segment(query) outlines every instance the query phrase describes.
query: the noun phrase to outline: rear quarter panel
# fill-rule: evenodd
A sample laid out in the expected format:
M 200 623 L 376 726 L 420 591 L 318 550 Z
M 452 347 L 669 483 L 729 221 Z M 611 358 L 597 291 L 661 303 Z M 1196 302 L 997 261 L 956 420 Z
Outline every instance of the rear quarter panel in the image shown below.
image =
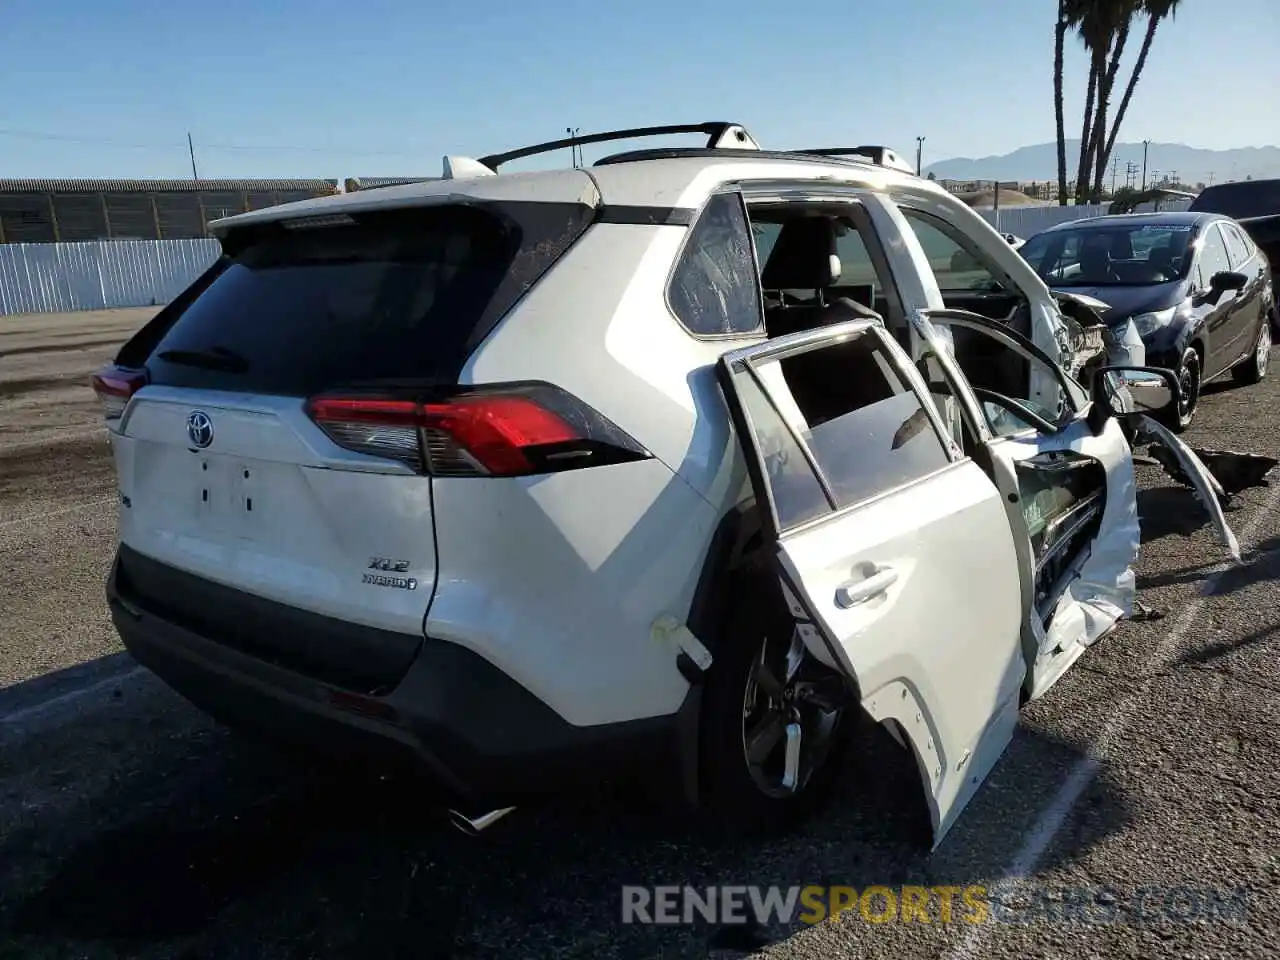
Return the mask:
M 651 637 L 652 623 L 666 613 L 684 621 L 718 521 L 750 488 L 713 369 L 721 352 L 764 338 L 695 339 L 678 324 L 665 303 L 665 285 L 687 227 L 597 223 L 480 346 L 463 371 L 464 384 L 536 379 L 551 382 L 571 392 L 626 430 L 654 455 L 653 460 L 517 480 L 440 479 L 433 481 L 440 575 L 426 625 L 427 634 L 464 644 L 484 656 L 535 693 L 572 724 L 592 724 L 670 714 L 679 708 L 689 686 L 674 664 L 679 651 Z

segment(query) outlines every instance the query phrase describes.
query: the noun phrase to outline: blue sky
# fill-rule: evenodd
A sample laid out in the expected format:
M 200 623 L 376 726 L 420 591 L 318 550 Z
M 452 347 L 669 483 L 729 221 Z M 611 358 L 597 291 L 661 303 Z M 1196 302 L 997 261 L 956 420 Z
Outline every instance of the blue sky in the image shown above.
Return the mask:
M 5 55 L 0 60 L 0 177 L 189 177 L 186 135 L 192 131 L 201 177 L 437 175 L 444 152 L 476 155 L 562 135 L 569 124 L 585 132 L 614 127 L 721 119 L 741 121 L 767 146 L 786 147 L 887 143 L 913 159 L 917 135 L 926 135 L 925 164 L 952 156 L 986 156 L 1053 139 L 1052 32 L 1056 0 L 1014 0 L 778 3 L 655 0 L 623 4 L 562 0 L 523 3 L 285 0 L 150 3 L 136 0 L 7 0 L 4 13 Z M 1177 20 L 1163 25 L 1121 139 L 1171 141 L 1218 149 L 1280 141 L 1280 100 L 1271 90 L 1280 24 L 1277 0 L 1235 0 L 1216 8 L 1206 0 L 1186 0 Z M 1075 40 L 1068 53 L 1068 135 L 1080 125 L 1086 60 Z M 587 147 L 588 162 L 604 151 Z

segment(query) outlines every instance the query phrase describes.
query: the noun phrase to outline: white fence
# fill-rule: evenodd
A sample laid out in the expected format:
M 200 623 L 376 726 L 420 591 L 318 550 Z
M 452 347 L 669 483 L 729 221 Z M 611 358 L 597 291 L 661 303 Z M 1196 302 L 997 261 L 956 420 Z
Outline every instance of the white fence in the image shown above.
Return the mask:
M 991 208 L 982 208 L 974 210 L 1002 233 L 1011 233 L 1025 239 L 1056 224 L 1106 214 L 1107 205 L 1067 206 L 1049 206 L 1018 206 L 1002 207 L 998 211 Z
M 1107 215 L 1109 204 L 1075 206 L 1020 206 L 1002 207 L 997 211 L 991 208 L 975 209 L 977 213 L 1003 233 L 1011 233 L 1025 239 L 1043 230 L 1060 223 L 1086 218 Z M 1185 210 L 1191 201 L 1162 201 L 1160 210 L 1166 212 Z M 1136 212 L 1153 212 L 1154 204 L 1139 205 Z
M 199 276 L 218 257 L 219 245 L 215 239 L 81 242 L 40 244 L 0 244 L 0 315 L 161 305 L 169 302 Z M 1009 207 L 998 210 L 982 209 L 975 211 L 1001 231 L 1026 238 L 1057 223 L 1106 214 L 1106 205 L 1085 206 Z M 1184 209 L 1186 203 L 1164 204 L 1163 209 Z
M 0 315 L 161 305 L 169 302 L 215 261 L 220 249 L 215 239 L 79 242 L 40 244 L 0 244 Z

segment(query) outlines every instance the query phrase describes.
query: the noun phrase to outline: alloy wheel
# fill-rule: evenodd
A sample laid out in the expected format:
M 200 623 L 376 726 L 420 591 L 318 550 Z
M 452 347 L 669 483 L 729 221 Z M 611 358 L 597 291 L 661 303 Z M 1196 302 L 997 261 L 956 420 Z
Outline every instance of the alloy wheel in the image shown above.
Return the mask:
M 1190 353 L 1183 361 L 1179 371 L 1179 380 L 1181 396 L 1178 408 L 1179 420 L 1188 421 L 1195 409 L 1197 403 L 1200 386 L 1200 374 L 1198 357 L 1194 353 Z
M 828 759 L 844 712 L 842 681 L 811 658 L 797 628 L 784 644 L 780 637 L 765 637 L 744 691 L 742 718 L 743 755 L 753 781 L 764 794 L 777 799 L 799 794 Z

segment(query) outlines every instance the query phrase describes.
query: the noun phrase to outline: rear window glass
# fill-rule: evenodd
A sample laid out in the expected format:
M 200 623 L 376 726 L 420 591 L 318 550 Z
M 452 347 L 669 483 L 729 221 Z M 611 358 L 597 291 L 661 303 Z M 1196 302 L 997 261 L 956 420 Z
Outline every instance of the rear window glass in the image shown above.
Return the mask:
M 132 353 L 144 352 L 152 383 L 271 394 L 304 396 L 342 385 L 391 380 L 455 382 L 470 350 L 589 225 L 594 209 L 584 204 L 511 203 L 490 207 L 450 206 L 360 215 L 352 222 L 294 230 L 274 223 L 247 237 L 229 239 L 222 270 L 193 301 L 157 318 L 158 329 L 143 330 Z
M 1280 179 L 1260 181 L 1243 181 L 1206 188 L 1190 205 L 1190 210 L 1216 213 L 1235 218 L 1244 218 L 1280 214 Z

